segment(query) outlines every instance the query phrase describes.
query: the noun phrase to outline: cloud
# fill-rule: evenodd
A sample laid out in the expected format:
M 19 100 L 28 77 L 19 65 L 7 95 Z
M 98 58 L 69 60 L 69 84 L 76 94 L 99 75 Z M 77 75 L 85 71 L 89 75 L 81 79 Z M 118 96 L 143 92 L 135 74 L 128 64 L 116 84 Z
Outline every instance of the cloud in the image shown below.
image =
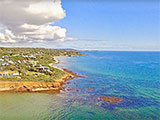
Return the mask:
M 1 0 L 0 3 L 0 25 L 1 23 L 0 30 L 0 43 L 26 43 L 47 42 L 62 41 L 69 40 L 74 40 L 71 38 L 66 37 L 66 34 L 67 30 L 58 26 L 54 26 L 54 23 L 62 19 L 66 16 L 65 11 L 62 7 L 61 4 L 61 0 Z

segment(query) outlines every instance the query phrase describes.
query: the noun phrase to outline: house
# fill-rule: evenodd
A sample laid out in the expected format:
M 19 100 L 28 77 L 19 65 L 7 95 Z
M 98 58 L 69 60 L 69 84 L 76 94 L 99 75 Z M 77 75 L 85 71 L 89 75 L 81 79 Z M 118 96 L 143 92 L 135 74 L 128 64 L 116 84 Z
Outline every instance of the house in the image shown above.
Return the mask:
M 22 57 L 27 58 L 31 58 L 36 59 L 36 56 L 32 55 L 28 56 L 29 55 L 22 55 Z
M 14 62 L 10 60 L 9 59 L 8 63 L 13 64 L 14 64 Z
M 23 60 L 24 63 L 28 63 L 30 61 L 28 60 Z
M 28 57 L 28 55 L 24 55 L 23 53 L 19 54 L 23 57 Z
M 18 60 L 17 63 L 21 63 L 21 60 Z
M 0 64 L 3 66 L 8 66 L 10 64 L 6 62 L 1 62 Z
M 36 56 L 32 55 L 31 55 L 27 57 L 31 58 L 36 59 Z
M 19 76 L 19 72 L 13 71 L 3 71 L 1 72 L 0 73 L 0 77 L 10 77 Z
M 4 55 L 4 56 L 1 57 L 3 58 L 8 58 L 8 55 Z
M 19 54 L 13 54 L 15 55 L 11 55 L 13 56 L 16 57 L 14 56 L 19 56 Z
M 5 61 L 3 60 L 5 59 L 0 59 L 1 62 Z
M 41 66 L 36 68 L 41 71 L 43 70 L 44 71 L 48 71 L 49 69 L 50 68 L 45 66 Z
M 38 56 L 43 55 L 40 53 L 35 53 L 34 55 L 35 57 Z
M 38 62 L 39 61 L 30 60 L 29 63 L 30 63 L 34 66 L 36 66 Z

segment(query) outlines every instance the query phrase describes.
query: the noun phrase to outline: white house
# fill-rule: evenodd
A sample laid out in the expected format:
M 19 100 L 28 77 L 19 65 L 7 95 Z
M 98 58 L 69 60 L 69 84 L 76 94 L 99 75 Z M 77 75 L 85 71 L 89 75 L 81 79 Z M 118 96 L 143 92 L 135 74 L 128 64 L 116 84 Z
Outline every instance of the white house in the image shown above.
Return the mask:
M 0 63 L 2 66 L 8 66 L 10 64 L 6 62 L 1 62 L 3 63 Z
M 43 66 L 37 67 L 38 70 L 42 70 L 47 71 L 49 70 L 49 67 Z
M 0 73 L 0 77 L 10 77 L 19 76 L 19 72 L 13 71 L 3 71 L 1 72 Z
M 5 59 L 0 59 L 1 62 L 5 61 L 3 60 Z

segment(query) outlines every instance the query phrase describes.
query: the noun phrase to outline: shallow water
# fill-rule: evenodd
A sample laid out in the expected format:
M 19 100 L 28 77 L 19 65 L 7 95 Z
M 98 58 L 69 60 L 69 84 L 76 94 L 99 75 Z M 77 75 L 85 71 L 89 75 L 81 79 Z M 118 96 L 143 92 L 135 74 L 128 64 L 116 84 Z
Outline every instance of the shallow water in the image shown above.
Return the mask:
M 56 66 L 69 69 L 81 75 L 87 76 L 84 78 L 77 78 L 70 81 L 71 83 L 66 85 L 66 91 L 62 91 L 60 94 L 46 93 L 0 93 L 0 120 L 39 120 L 50 120 L 54 119 L 61 120 L 84 120 L 82 119 L 93 120 L 93 119 L 100 120 L 108 119 L 115 120 L 122 120 L 126 119 L 135 120 L 140 119 L 149 120 L 154 119 L 152 120 L 160 119 L 160 56 L 160 52 L 102 52 L 95 51 L 93 52 L 85 52 L 89 56 L 71 57 L 68 58 L 64 57 L 57 57 L 62 62 Z M 111 96 L 120 97 L 124 99 L 121 103 L 111 104 L 107 104 L 103 101 L 99 99 L 99 96 Z M 71 91 L 67 91 L 67 89 L 71 89 L 75 89 Z

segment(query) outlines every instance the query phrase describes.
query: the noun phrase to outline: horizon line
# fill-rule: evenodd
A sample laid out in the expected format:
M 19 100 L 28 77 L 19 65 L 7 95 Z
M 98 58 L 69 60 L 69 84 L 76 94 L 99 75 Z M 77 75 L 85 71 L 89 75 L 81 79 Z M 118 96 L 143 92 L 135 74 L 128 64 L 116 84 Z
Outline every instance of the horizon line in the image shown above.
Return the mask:
M 10 46 L 0 46 L 0 48 L 38 48 L 51 49 L 67 50 L 71 50 L 84 51 L 113 51 L 117 52 L 115 51 L 119 52 L 117 51 L 128 52 L 160 52 L 160 50 L 120 50 L 116 49 L 118 50 L 114 49 L 83 49 L 69 48 L 54 48 L 40 47 L 26 47 L 28 46 L 24 47 L 25 46 L 21 47 L 15 46 L 16 47 Z

